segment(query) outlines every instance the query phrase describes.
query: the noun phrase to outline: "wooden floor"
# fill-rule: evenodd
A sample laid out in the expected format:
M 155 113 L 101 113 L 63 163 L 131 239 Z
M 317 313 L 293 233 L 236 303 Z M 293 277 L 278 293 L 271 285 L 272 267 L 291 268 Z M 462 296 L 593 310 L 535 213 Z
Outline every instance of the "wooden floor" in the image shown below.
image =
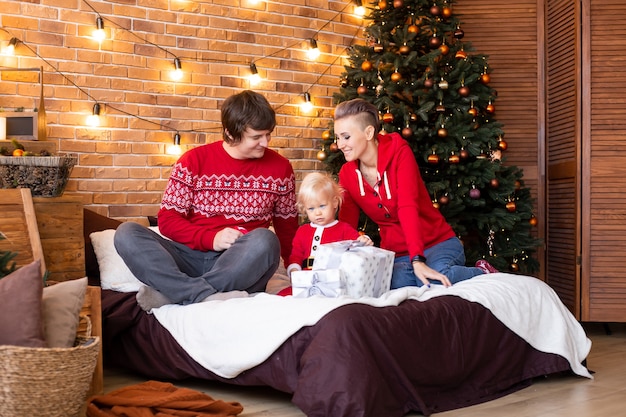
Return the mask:
M 607 334 L 605 326 L 595 323 L 586 323 L 584 327 L 593 343 L 591 352 L 588 359 L 588 367 L 594 374 L 594 380 L 574 376 L 556 377 L 539 380 L 527 388 L 499 399 L 472 407 L 436 414 L 437 417 L 573 417 L 613 417 L 626 414 L 626 324 L 610 324 L 611 334 Z M 291 404 L 289 395 L 278 392 L 268 388 L 248 387 L 240 387 L 203 381 L 187 381 L 174 384 L 204 392 L 216 399 L 239 402 L 245 407 L 241 417 L 301 417 L 305 415 L 298 408 Z M 142 382 L 140 378 L 119 370 L 105 369 L 105 393 L 124 386 Z M 420 416 L 417 412 L 406 416 Z

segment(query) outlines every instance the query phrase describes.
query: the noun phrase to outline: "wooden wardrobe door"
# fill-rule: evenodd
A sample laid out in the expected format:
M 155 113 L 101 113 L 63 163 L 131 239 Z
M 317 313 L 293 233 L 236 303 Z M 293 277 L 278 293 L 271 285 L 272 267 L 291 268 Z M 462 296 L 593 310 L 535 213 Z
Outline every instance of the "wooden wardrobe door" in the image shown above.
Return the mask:
M 580 256 L 581 251 L 580 230 L 580 189 L 580 158 L 581 136 L 580 103 L 581 99 L 580 88 L 581 67 L 580 10 L 578 0 L 546 0 L 546 152 L 547 166 L 546 281 L 557 293 L 565 304 L 576 317 L 580 318 Z

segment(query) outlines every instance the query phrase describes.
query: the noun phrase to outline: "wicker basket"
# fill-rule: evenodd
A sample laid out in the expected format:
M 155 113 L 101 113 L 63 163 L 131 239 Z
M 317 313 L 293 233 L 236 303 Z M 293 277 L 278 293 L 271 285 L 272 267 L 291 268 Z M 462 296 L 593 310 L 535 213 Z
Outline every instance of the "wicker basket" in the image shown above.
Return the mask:
M 33 196 L 50 197 L 56 197 L 62 195 L 72 170 L 78 159 L 76 155 L 66 155 L 62 156 L 24 156 L 20 157 L 4 156 L 0 156 L 0 188 L 30 188 Z
M 100 339 L 96 337 L 81 338 L 76 339 L 75 348 L 34 348 L 0 345 L 0 416 L 12 417 L 53 416 L 64 417 L 79 416 L 83 409 L 99 352 Z

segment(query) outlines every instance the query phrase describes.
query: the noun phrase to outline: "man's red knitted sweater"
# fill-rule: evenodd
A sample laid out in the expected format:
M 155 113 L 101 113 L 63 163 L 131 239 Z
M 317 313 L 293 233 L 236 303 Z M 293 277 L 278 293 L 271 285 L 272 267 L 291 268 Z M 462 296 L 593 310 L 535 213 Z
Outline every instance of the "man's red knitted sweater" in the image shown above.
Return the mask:
M 225 227 L 242 227 L 249 231 L 261 227 L 266 228 L 273 225 L 281 245 L 281 254 L 286 261 L 291 251 L 292 240 L 298 227 L 297 209 L 295 202 L 295 176 L 289 161 L 271 149 L 266 150 L 263 157 L 256 159 L 234 159 L 224 150 L 222 140 L 189 150 L 174 164 L 162 201 L 158 217 L 159 231 L 170 239 L 184 244 L 193 249 L 202 251 L 213 250 L 214 236 Z

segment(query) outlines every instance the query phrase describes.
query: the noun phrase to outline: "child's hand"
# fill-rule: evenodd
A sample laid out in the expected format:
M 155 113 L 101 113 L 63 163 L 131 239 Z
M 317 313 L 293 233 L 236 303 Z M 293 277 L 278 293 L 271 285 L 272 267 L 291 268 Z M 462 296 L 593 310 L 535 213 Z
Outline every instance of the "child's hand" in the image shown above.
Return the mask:
M 365 235 L 360 235 L 357 239 L 357 241 L 361 243 L 365 246 L 372 246 L 373 244 L 373 242 L 369 236 Z

